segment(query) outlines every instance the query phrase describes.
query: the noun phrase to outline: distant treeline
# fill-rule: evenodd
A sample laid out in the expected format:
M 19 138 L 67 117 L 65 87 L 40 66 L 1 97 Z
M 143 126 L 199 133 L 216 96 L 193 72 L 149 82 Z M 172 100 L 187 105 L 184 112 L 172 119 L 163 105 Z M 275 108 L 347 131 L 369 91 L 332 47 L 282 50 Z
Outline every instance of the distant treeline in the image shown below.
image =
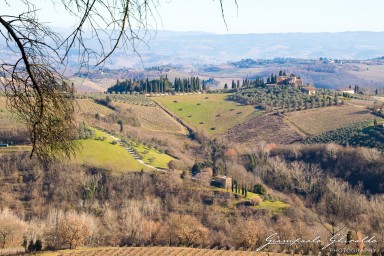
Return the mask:
M 204 91 L 207 89 L 205 80 L 200 80 L 199 77 L 181 78 L 175 78 L 173 84 L 166 76 L 158 79 L 148 80 L 150 79 L 131 79 L 123 81 L 117 80 L 116 84 L 107 89 L 107 93 L 128 93 L 135 92 L 147 94 L 148 93 L 166 93 L 175 92 L 180 93 L 195 92 Z

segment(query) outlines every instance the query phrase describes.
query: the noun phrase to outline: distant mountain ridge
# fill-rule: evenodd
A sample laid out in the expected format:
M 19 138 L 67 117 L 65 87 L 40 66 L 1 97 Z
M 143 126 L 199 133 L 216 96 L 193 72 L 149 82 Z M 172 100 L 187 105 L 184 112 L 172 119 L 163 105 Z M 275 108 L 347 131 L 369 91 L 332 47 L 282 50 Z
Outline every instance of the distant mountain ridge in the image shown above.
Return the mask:
M 214 34 L 202 32 L 192 32 L 152 31 L 151 34 L 152 39 L 145 44 L 139 44 L 137 51 L 141 57 L 134 53 L 127 53 L 119 49 L 105 65 L 112 67 L 147 67 L 165 64 L 207 64 L 224 63 L 228 61 L 236 61 L 247 58 L 254 59 L 270 59 L 278 57 L 287 57 L 309 59 L 324 57 L 338 59 L 366 59 L 379 57 L 384 55 L 384 32 L 351 32 L 329 33 L 287 33 L 265 34 Z M 96 45 L 96 41 L 90 37 L 86 41 Z M 60 32 L 65 33 L 61 28 Z M 109 41 L 105 40 L 106 45 Z M 75 61 L 71 64 L 76 65 Z M 1 49 L 5 48 L 0 45 Z
M 295 33 L 273 34 L 232 34 L 224 35 L 194 32 L 179 32 L 159 31 L 154 39 L 149 42 L 150 50 L 146 47 L 139 47 L 139 51 L 142 55 L 145 66 L 156 65 L 168 63 L 179 64 L 186 64 L 187 62 L 198 63 L 221 63 L 229 61 L 234 61 L 246 58 L 257 59 L 269 59 L 279 57 L 288 57 L 308 59 L 323 57 L 338 59 L 367 59 L 379 57 L 384 55 L 384 32 L 353 32 L 331 33 Z M 119 58 L 119 54 L 115 54 L 114 58 Z

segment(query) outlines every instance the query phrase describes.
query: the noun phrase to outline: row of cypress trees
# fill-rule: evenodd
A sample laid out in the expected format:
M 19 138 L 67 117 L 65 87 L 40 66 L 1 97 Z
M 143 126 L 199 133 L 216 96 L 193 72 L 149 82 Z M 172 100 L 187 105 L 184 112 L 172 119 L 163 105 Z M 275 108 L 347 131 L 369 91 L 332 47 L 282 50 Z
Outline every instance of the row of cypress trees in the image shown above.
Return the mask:
M 181 78 L 175 78 L 174 83 L 169 80 L 167 76 L 156 79 L 151 80 L 147 79 L 142 79 L 138 80 L 134 79 L 126 79 L 125 81 L 121 81 L 117 80 L 116 84 L 107 89 L 107 93 L 129 93 L 133 92 L 146 93 L 165 93 L 174 92 L 181 93 L 194 92 L 205 91 L 207 88 L 204 80 L 200 80 L 199 77 Z

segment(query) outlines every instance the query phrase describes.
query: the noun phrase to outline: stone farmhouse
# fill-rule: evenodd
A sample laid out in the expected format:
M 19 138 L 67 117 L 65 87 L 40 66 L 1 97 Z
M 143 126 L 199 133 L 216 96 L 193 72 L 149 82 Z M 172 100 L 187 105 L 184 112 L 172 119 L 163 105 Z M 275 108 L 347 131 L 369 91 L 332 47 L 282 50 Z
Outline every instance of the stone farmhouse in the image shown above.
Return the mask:
M 301 78 L 298 77 L 293 74 L 289 75 L 291 76 L 278 76 L 276 79 L 277 86 L 278 85 L 291 85 L 295 87 L 299 87 L 303 86 L 303 82 Z

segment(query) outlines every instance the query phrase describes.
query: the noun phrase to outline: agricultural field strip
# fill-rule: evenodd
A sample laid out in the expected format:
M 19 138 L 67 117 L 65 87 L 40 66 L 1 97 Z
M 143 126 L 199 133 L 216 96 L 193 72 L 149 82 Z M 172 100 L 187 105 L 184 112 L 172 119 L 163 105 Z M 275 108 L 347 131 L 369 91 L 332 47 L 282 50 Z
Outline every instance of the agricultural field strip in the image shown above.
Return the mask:
M 151 107 L 132 104 L 126 103 L 114 103 L 124 111 L 124 115 L 135 116 L 140 122 L 142 127 L 149 130 L 165 132 L 174 133 L 179 133 L 184 135 L 188 134 L 186 128 L 182 125 L 171 115 L 155 102 L 154 101 L 155 107 Z
M 107 115 L 112 114 L 115 112 L 113 110 L 106 107 L 102 105 L 98 104 L 91 99 L 78 99 L 76 100 L 78 108 L 77 111 L 78 112 L 86 114 L 90 114 L 94 115 L 98 113 L 98 114 Z
M 288 126 L 290 128 L 294 131 L 298 133 L 301 136 L 305 138 L 306 137 L 308 137 L 312 135 L 310 134 L 305 131 L 300 127 L 295 124 L 296 123 L 291 122 L 288 118 L 284 118 L 283 120 Z
M 217 255 L 234 256 L 246 256 L 244 255 L 253 256 L 258 256 L 277 255 L 275 256 L 293 255 L 289 253 L 263 252 L 257 252 L 253 250 L 241 251 L 232 250 L 210 249 L 191 248 L 185 247 L 122 247 L 120 248 L 103 249 L 93 248 L 70 250 L 59 251 L 51 252 L 43 252 L 36 255 L 57 256 L 61 255 L 64 256 L 86 256 L 91 255 L 100 256 L 104 255 L 111 256 L 130 256 L 130 255 L 134 256 L 138 255 L 143 256 L 174 256 L 178 255 L 193 256 L 213 256 Z M 298 254 L 293 254 L 296 256 Z
M 180 128 L 180 130 L 176 132 L 180 132 L 180 133 L 185 135 L 188 134 L 188 133 L 185 127 L 178 122 L 170 115 L 161 108 L 160 107 L 161 111 L 162 111 L 177 124 Z M 148 117 L 144 116 L 141 117 L 141 118 L 149 123 L 150 123 L 154 125 L 158 125 L 158 123 L 154 121 L 152 121 L 152 119 Z
M 351 105 L 336 107 L 338 106 L 303 111 L 287 114 L 284 119 L 305 133 L 309 135 L 315 135 L 357 122 L 360 122 L 369 120 L 373 120 L 374 116 L 370 112 L 370 111 L 361 106 Z
M 108 95 L 97 93 L 88 93 L 84 94 L 78 94 L 77 97 L 81 99 L 89 99 L 96 100 L 104 99 L 108 96 L 112 101 L 117 102 L 121 102 L 130 104 L 135 105 L 153 107 L 157 106 L 156 105 L 153 101 L 153 100 L 146 96 L 140 95 L 120 94 L 106 94 Z
M 189 132 L 193 130 L 192 128 L 187 125 L 184 121 L 175 115 L 160 103 L 158 102 L 156 102 L 157 105 L 174 120 L 178 123 L 186 130 Z
M 134 152 L 131 148 L 126 145 L 124 145 L 120 139 L 110 134 L 108 134 L 109 136 L 122 146 L 133 156 L 136 161 L 145 166 L 155 170 L 158 171 L 165 172 L 167 171 L 162 170 L 148 164 L 144 163 L 144 161 L 139 158 Z

